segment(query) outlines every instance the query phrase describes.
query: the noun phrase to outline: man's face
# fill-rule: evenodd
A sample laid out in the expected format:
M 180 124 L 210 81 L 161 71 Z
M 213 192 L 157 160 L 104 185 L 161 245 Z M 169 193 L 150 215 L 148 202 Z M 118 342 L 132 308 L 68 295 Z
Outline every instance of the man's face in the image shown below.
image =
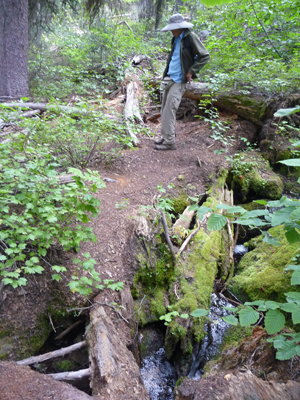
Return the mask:
M 178 29 L 170 31 L 172 32 L 173 36 L 177 37 L 181 36 L 180 35 L 183 31 L 183 29 Z

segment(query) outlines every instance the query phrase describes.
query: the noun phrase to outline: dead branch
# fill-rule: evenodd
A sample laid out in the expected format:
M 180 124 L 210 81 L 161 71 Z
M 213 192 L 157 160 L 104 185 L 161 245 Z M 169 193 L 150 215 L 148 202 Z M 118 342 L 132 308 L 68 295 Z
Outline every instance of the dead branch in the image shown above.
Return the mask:
M 82 341 L 80 342 L 75 344 L 68 347 L 57 350 L 48 353 L 42 354 L 44 355 L 33 356 L 23 360 L 17 361 L 17 364 L 22 365 L 31 365 L 33 364 L 42 362 L 46 360 L 54 358 L 63 356 L 70 353 L 80 349 L 86 346 L 87 342 L 86 341 Z
M 59 373 L 47 374 L 47 376 L 52 376 L 55 380 L 62 381 L 70 381 L 79 380 L 85 377 L 89 377 L 91 375 L 91 371 L 90 368 L 86 368 L 88 369 L 84 369 L 76 371 L 63 372 Z
M 161 214 L 161 218 L 163 223 L 163 226 L 165 234 L 166 240 L 168 244 L 170 251 L 171 254 L 174 260 L 175 260 L 175 252 L 168 232 L 168 228 L 165 216 L 162 210 L 160 210 Z
M 64 337 L 75 328 L 79 325 L 83 323 L 84 322 L 80 320 L 78 321 L 77 321 L 73 324 L 67 328 L 57 336 L 53 339 L 56 340 L 60 340 Z
M 117 24 L 117 26 L 122 24 L 126 25 L 128 29 L 132 32 L 133 32 L 131 28 L 125 20 L 122 21 Z

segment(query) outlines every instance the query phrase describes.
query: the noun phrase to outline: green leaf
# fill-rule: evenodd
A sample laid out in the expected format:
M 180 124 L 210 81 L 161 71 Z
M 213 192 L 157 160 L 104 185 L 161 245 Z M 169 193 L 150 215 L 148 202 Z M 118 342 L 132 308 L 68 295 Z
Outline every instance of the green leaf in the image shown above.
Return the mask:
M 277 350 L 276 355 L 276 359 L 281 360 L 288 360 L 292 358 L 296 353 L 296 344 L 292 341 L 284 341 Z
M 294 271 L 300 271 L 300 265 L 289 265 L 285 267 L 284 270 L 287 271 L 293 270 Z
M 294 303 L 285 303 L 280 306 L 281 310 L 286 311 L 284 312 L 289 312 L 291 313 L 299 310 L 299 307 Z
M 296 107 L 283 109 L 279 109 L 274 113 L 274 117 L 279 118 L 277 117 L 282 117 L 290 115 L 294 113 L 296 113 L 300 111 L 300 107 L 298 106 Z
M 220 214 L 212 214 L 209 218 L 207 222 L 207 229 L 210 231 L 214 230 L 218 230 L 222 229 L 223 225 L 224 227 L 227 221 L 226 217 Z
M 296 285 L 300 284 L 300 270 L 296 271 L 294 271 L 291 278 L 291 283 L 292 285 Z
M 272 221 L 271 219 L 272 226 L 277 226 L 282 224 L 289 220 L 290 214 L 294 211 L 294 207 L 285 207 L 285 208 L 275 211 L 275 212 L 272 217 Z
M 300 159 L 299 159 L 293 158 L 295 159 L 291 159 L 279 161 L 281 163 L 285 165 L 290 166 L 299 167 L 300 165 Z
M 296 243 L 300 241 L 300 235 L 294 226 L 292 226 L 289 224 L 285 223 L 284 227 L 285 229 L 285 234 L 286 238 L 290 244 L 292 244 Z
M 63 278 L 58 274 L 53 274 L 52 277 L 53 280 L 59 281 Z
M 268 334 L 272 334 L 277 333 L 282 330 L 285 324 L 285 318 L 283 314 L 278 310 L 270 310 L 266 313 L 265 318 L 265 327 L 268 333 Z
M 296 300 L 300 300 L 300 292 L 289 292 L 284 294 L 286 295 L 286 296 Z
M 278 238 L 274 238 L 268 231 L 262 231 L 263 241 L 267 243 L 272 245 L 279 246 L 280 244 L 280 242 Z
M 298 305 L 298 309 L 292 312 L 292 318 L 293 324 L 296 324 L 300 323 L 300 309 Z
M 252 307 L 247 307 L 246 309 L 242 309 L 238 312 L 241 326 L 248 326 L 254 324 L 258 321 L 259 317 L 259 313 L 251 308 Z
M 223 320 L 228 323 L 232 325 L 237 326 L 238 324 L 238 319 L 232 315 L 230 315 L 228 316 L 222 317 Z
M 267 201 L 263 200 L 255 200 L 252 202 L 257 203 L 262 205 L 266 205 L 267 203 Z
M 206 316 L 209 314 L 209 310 L 201 309 L 197 309 L 193 311 L 190 315 L 197 318 L 197 317 L 201 317 Z
M 204 206 L 202 206 L 198 209 L 197 214 L 197 215 L 200 221 L 202 221 L 204 216 L 206 213 L 211 211 L 211 208 Z
M 180 316 L 181 318 L 188 319 L 189 317 L 189 315 L 187 314 L 181 314 Z

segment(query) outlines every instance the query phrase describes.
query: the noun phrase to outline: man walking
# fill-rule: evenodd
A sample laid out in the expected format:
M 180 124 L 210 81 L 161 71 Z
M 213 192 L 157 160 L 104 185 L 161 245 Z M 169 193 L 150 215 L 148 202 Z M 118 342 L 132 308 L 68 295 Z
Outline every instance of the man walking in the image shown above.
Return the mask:
M 197 73 L 202 69 L 209 59 L 209 54 L 197 35 L 189 29 L 194 25 L 186 22 L 181 14 L 175 14 L 170 17 L 169 24 L 162 29 L 162 31 L 171 31 L 173 35 L 172 42 L 172 46 L 163 75 L 163 80 L 161 85 L 161 89 L 163 93 L 161 115 L 161 139 L 155 142 L 155 150 L 175 150 L 175 132 L 176 114 L 187 85 L 195 78 Z

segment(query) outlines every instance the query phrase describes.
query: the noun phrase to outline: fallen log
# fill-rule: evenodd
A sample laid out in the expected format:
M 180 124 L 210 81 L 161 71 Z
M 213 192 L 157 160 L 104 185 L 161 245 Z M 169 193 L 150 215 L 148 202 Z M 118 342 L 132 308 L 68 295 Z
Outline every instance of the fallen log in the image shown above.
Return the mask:
M 79 380 L 85 377 L 89 377 L 91 375 L 91 371 L 90 368 L 86 368 L 88 369 L 77 370 L 79 371 L 73 371 L 63 372 L 59 373 L 47 374 L 47 376 L 52 376 L 55 380 L 60 381 L 70 381 Z
M 70 353 L 80 349 L 86 346 L 87 342 L 86 341 L 82 341 L 80 342 L 75 344 L 68 347 L 57 350 L 51 352 L 36 356 L 33 356 L 23 360 L 17 361 L 17 364 L 22 365 L 31 365 L 33 364 L 42 362 L 47 360 L 50 359 L 63 356 Z
M 215 107 L 222 110 L 230 112 L 237 115 L 243 119 L 253 122 L 256 125 L 260 127 L 264 125 L 265 119 L 270 117 L 273 111 L 271 106 L 273 101 L 262 95 L 257 95 L 245 94 L 237 90 L 233 90 L 226 92 L 212 94 L 209 88 L 208 84 L 199 82 L 192 82 L 187 85 L 186 93 L 184 93 L 183 98 L 191 99 L 198 102 L 210 93 L 213 98 L 212 102 Z M 158 87 L 160 83 L 160 79 L 155 79 L 150 82 L 151 86 Z
M 90 352 L 89 353 L 91 373 L 91 381 L 90 385 L 94 395 L 98 395 L 106 399 L 109 392 L 109 399 L 125 399 L 134 398 L 148 400 L 149 396 L 142 382 L 140 371 L 132 353 L 120 339 L 120 335 L 109 317 L 106 313 L 103 307 L 98 306 L 93 309 L 91 315 L 91 324 L 88 336 Z M 134 387 L 134 397 L 131 397 L 132 389 Z M 119 322 L 118 330 L 123 328 Z

